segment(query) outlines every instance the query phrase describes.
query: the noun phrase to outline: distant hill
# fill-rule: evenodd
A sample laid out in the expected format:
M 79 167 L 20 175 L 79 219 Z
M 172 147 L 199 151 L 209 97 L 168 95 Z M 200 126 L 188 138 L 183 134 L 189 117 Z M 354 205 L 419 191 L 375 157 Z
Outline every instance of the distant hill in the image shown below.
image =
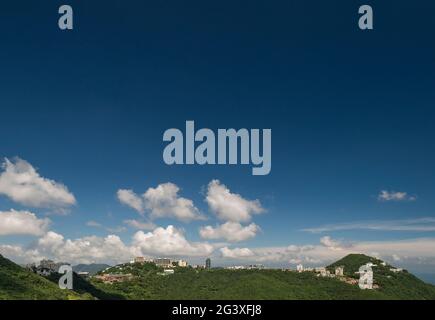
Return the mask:
M 337 266 L 344 266 L 344 274 L 349 277 L 358 278 L 359 276 L 354 272 L 357 272 L 360 266 L 370 262 L 377 266 L 372 267 L 374 274 L 374 283 L 380 286 L 377 291 L 392 299 L 435 299 L 435 286 L 424 282 L 406 270 L 396 273 L 390 270 L 395 268 L 388 264 L 383 265 L 383 261 L 378 259 L 361 254 L 351 254 L 330 265 L 328 268 L 332 269 Z
M 105 264 L 80 264 L 72 267 L 74 272 L 89 272 L 90 275 L 94 275 L 100 271 L 101 271 L 107 268 L 109 268 L 112 266 Z
M 76 293 L 71 291 L 61 290 L 57 285 L 42 277 L 22 267 L 21 267 L 0 255 L 0 299 L 17 300 L 57 300 L 78 299 L 85 298 Z

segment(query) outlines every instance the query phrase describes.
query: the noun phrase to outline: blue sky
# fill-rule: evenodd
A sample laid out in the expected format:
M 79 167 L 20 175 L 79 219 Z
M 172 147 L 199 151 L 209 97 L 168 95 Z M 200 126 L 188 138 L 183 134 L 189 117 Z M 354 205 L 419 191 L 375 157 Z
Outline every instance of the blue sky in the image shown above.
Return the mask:
M 124 224 L 127 219 L 149 221 L 149 208 L 141 215 L 117 199 L 118 189 L 131 189 L 138 195 L 169 181 L 180 188 L 178 196 L 188 199 L 208 219 L 183 222 L 173 218 L 153 219 L 157 228 L 173 225 L 183 231 L 187 241 L 217 243 L 226 239 L 202 240 L 198 231 L 199 227 L 223 224 L 205 200 L 209 182 L 216 178 L 232 192 L 247 200 L 258 200 L 265 211 L 243 224 L 255 223 L 261 230 L 248 240 L 224 245 L 230 249 L 318 245 L 321 236 L 345 245 L 435 238 L 435 229 L 410 228 L 406 231 L 386 231 L 393 226 L 408 224 L 434 225 L 434 220 L 414 221 L 421 218 L 435 218 L 435 172 L 434 119 L 435 84 L 434 3 L 420 0 L 412 3 L 401 1 L 370 1 L 374 9 L 375 29 L 366 33 L 357 28 L 358 1 L 275 1 L 266 3 L 239 1 L 166 1 L 162 3 L 99 1 L 69 1 L 74 10 L 74 31 L 67 32 L 57 29 L 57 12 L 60 2 L 3 4 L 0 16 L 0 137 L 0 156 L 11 160 L 16 156 L 31 164 L 41 177 L 64 184 L 77 201 L 62 215 L 53 213 L 52 208 L 36 207 L 12 199 L 6 194 L 0 195 L 0 211 L 29 210 L 40 219 L 51 219 L 50 229 L 68 239 L 78 239 L 92 235 L 103 238 L 122 227 L 117 234 L 126 245 L 137 231 Z M 164 131 L 169 128 L 183 129 L 186 120 L 194 120 L 197 128 L 272 128 L 272 172 L 266 176 L 251 176 L 251 166 L 167 166 L 162 159 Z M 10 234 L 0 236 L 0 245 L 32 246 L 39 237 Z M 434 272 L 435 256 L 425 256 L 423 260 L 406 261 L 407 252 L 395 262 Z M 378 198 L 382 190 L 407 193 L 402 198 L 382 201 Z M 343 223 L 353 224 L 319 233 L 302 230 Z M 369 230 L 366 224 L 388 226 L 377 231 Z M 391 258 L 387 244 L 382 254 Z M 98 222 L 102 227 L 89 226 L 89 221 Z M 279 264 L 290 264 L 286 256 Z

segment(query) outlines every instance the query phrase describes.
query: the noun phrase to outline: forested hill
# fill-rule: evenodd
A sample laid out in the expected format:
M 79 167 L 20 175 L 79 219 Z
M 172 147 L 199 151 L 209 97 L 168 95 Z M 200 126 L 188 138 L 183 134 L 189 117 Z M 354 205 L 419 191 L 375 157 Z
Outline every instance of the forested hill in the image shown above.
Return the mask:
M 0 255 L 0 299 L 126 299 L 163 299 L 168 300 L 191 299 L 246 299 L 320 299 L 324 300 L 337 299 L 414 299 L 435 300 L 435 286 L 427 284 L 405 270 L 394 272 L 394 267 L 374 258 L 353 253 L 327 267 L 331 271 L 335 271 L 335 267 L 340 266 L 344 267 L 344 277 L 323 277 L 312 271 L 302 272 L 275 270 L 237 270 L 211 269 L 211 270 L 175 267 L 174 274 L 162 275 L 162 269 L 151 263 L 139 264 L 124 264 L 112 267 L 104 271 L 98 272 L 100 276 L 106 274 L 129 274 L 127 281 L 109 284 L 94 277 L 87 281 L 74 275 L 74 291 L 62 290 L 58 288 L 57 281 L 60 275 L 55 275 L 45 278 L 17 265 Z M 373 263 L 375 290 L 360 290 L 357 284 L 358 267 L 369 262 Z

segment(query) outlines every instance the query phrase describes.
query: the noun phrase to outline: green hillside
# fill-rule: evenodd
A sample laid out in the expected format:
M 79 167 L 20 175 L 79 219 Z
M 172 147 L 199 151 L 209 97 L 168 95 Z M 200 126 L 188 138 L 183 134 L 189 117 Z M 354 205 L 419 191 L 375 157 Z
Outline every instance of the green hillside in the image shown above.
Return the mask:
M 387 299 L 428 299 L 435 300 L 435 287 L 425 283 L 406 271 L 395 273 L 390 271 L 391 265 L 382 266 L 380 260 L 362 255 L 350 255 L 327 267 L 331 270 L 336 266 L 344 266 L 345 278 L 340 279 L 336 278 L 319 277 L 315 272 L 301 272 L 274 270 L 238 270 L 210 269 L 176 268 L 173 275 L 161 275 L 162 269 L 151 263 L 141 264 L 122 264 L 97 273 L 98 275 L 113 274 L 132 274 L 134 279 L 128 281 L 110 284 L 104 283 L 96 278 L 85 280 L 78 276 L 74 275 L 74 291 L 60 290 L 57 285 L 59 275 L 53 275 L 46 279 L 28 271 L 23 268 L 0 256 L 0 299 L 145 299 L 181 300 L 186 299 L 242 299 L 247 300 L 266 299 L 345 300 Z M 373 267 L 376 290 L 360 290 L 357 284 L 350 284 L 351 280 L 359 277 L 355 273 L 360 266 L 370 261 L 377 266 Z
M 349 277 L 358 278 L 359 276 L 354 272 L 357 272 L 360 266 L 370 262 L 377 266 L 372 267 L 374 274 L 374 284 L 377 284 L 379 287 L 378 291 L 383 294 L 394 299 L 435 299 L 435 286 L 426 283 L 407 271 L 407 270 L 397 273 L 390 271 L 394 267 L 388 264 L 384 266 L 381 260 L 361 254 L 351 254 L 336 262 L 328 267 L 331 271 L 335 266 L 345 266 L 344 271 L 345 275 Z
M 0 255 L 0 300 L 60 300 L 73 299 L 90 298 L 90 296 L 81 296 L 75 292 L 67 291 L 59 289 L 58 285 L 21 267 Z
M 121 283 L 105 284 L 98 280 L 91 280 L 95 286 L 103 291 L 120 295 L 128 299 L 167 299 L 171 300 L 186 299 L 317 299 L 327 300 L 334 299 L 356 300 L 354 299 L 435 299 L 435 287 L 425 283 L 407 272 L 396 274 L 390 271 L 391 266 L 380 268 L 374 267 L 374 275 L 375 281 L 380 287 L 375 290 L 360 290 L 357 284 L 352 285 L 335 278 L 327 278 L 319 277 L 313 272 L 305 272 L 301 273 L 277 270 L 226 270 L 222 269 L 202 270 L 197 270 L 190 268 L 175 268 L 175 274 L 166 276 L 159 275 L 160 270 L 151 264 L 142 265 L 138 264 L 130 265 L 126 264 L 114 267 L 104 272 L 109 273 L 130 273 L 136 276 L 133 280 Z M 358 270 L 360 266 L 370 261 L 376 264 L 381 261 L 362 255 L 350 255 L 330 266 L 332 269 L 335 265 L 344 266 L 346 277 L 351 278 L 358 277 L 354 272 Z

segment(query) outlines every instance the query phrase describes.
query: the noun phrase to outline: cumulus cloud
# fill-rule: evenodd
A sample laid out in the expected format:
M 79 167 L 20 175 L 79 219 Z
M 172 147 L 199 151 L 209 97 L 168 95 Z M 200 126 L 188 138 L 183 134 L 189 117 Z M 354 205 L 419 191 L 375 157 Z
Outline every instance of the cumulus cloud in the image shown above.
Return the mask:
M 34 250 L 23 248 L 22 246 L 16 245 L 0 244 L 0 254 L 9 259 L 17 263 L 31 263 L 39 261 L 45 257 L 40 254 L 38 250 Z
M 172 183 L 165 183 L 160 185 L 156 188 L 150 188 L 144 193 L 145 205 L 150 212 L 151 218 L 174 217 L 184 221 L 199 219 L 202 219 L 198 209 L 194 205 L 192 200 L 181 197 L 178 197 L 179 187 Z
M 340 241 L 332 239 L 330 236 L 325 236 L 320 239 L 320 243 L 324 246 L 330 249 L 335 250 L 341 250 L 347 246 Z
M 264 210 L 259 200 L 246 200 L 240 194 L 231 193 L 229 189 L 218 180 L 212 180 L 208 186 L 206 201 L 209 207 L 217 216 L 221 220 L 237 222 L 246 222 L 250 221 L 253 214 L 258 214 L 264 212 Z
M 179 220 L 187 222 L 187 221 L 205 219 L 201 215 L 197 207 L 194 205 L 192 200 L 181 197 L 178 194 L 180 190 L 178 186 L 172 183 L 159 184 L 156 188 L 150 188 L 140 197 L 131 190 L 118 190 L 118 198 L 120 202 L 129 206 L 141 214 L 142 214 L 147 210 L 151 219 L 164 218 L 175 218 Z
M 105 238 L 94 236 L 85 237 L 73 240 L 64 238 L 63 236 L 51 231 L 38 240 L 37 245 L 32 249 L 37 252 L 41 256 L 59 261 L 74 263 L 96 263 L 100 262 L 113 263 L 125 262 L 130 260 L 134 252 L 132 248 L 127 247 L 117 235 L 109 235 Z
M 123 222 L 130 227 L 135 229 L 146 230 L 151 230 L 156 228 L 156 226 L 154 223 L 150 222 L 144 222 L 133 219 L 129 219 L 131 220 L 124 220 Z
M 239 248 L 229 249 L 228 247 L 224 247 L 219 250 L 224 258 L 238 259 L 245 258 L 250 258 L 254 257 L 255 254 L 248 248 Z
M 27 235 L 40 236 L 44 234 L 48 228 L 50 224 L 50 220 L 47 218 L 41 219 L 37 218 L 35 214 L 28 211 L 17 211 L 13 209 L 9 211 L 0 211 L 0 235 Z
M 132 190 L 122 189 L 121 189 L 117 191 L 117 196 L 119 201 L 123 204 L 128 206 L 133 209 L 137 211 L 138 213 L 143 214 L 145 209 L 144 202 L 142 198 L 134 193 Z
M 60 247 L 64 245 L 64 237 L 61 235 L 55 232 L 51 231 L 48 231 L 44 236 L 39 239 L 38 240 L 38 248 L 43 251 L 50 251 L 52 252 Z
M 381 201 L 415 201 L 417 197 L 408 195 L 408 193 L 404 192 L 389 191 L 383 190 L 379 193 L 378 198 L 378 200 Z
M 212 253 L 214 249 L 214 246 L 208 243 L 202 242 L 189 242 L 185 237 L 182 231 L 169 224 L 167 228 L 158 227 L 154 231 L 146 233 L 139 231 L 134 235 L 132 245 L 140 250 L 143 255 L 180 256 L 206 256 Z
M 223 239 L 230 242 L 238 242 L 246 240 L 255 237 L 257 233 L 260 229 L 256 224 L 252 223 L 249 225 L 244 227 L 239 223 L 230 221 L 216 227 L 207 226 L 200 228 L 200 236 L 204 239 Z
M 85 237 L 73 240 L 69 239 L 65 239 L 62 235 L 52 231 L 49 231 L 37 241 L 26 247 L 15 245 L 0 245 L 0 253 L 6 257 L 18 263 L 23 263 L 38 262 L 42 259 L 52 259 L 58 262 L 66 262 L 74 264 L 105 263 L 114 264 L 129 261 L 134 254 L 134 249 L 125 245 L 118 236 L 110 235 L 104 238 L 93 236 Z
M 0 175 L 0 193 L 8 197 L 18 203 L 27 206 L 41 208 L 58 209 L 62 211 L 66 208 L 75 204 L 76 200 L 73 194 L 68 191 L 67 187 L 62 184 L 40 176 L 40 175 L 32 165 L 26 161 L 18 158 L 13 162 L 6 158 L 1 166 L 3 171 Z
M 74 264 L 83 263 L 87 264 L 92 263 L 106 263 L 111 264 L 124 263 L 129 261 L 136 256 L 159 257 L 201 257 L 210 256 L 217 247 L 222 245 L 216 244 L 210 244 L 206 242 L 194 242 L 187 240 L 182 231 L 171 225 L 166 228 L 159 227 L 148 233 L 141 231 L 136 232 L 133 236 L 129 244 L 124 243 L 119 236 L 111 234 L 105 237 L 92 236 L 88 236 L 76 239 L 67 239 L 62 235 L 53 231 L 48 231 L 28 246 L 14 245 L 8 245 L 4 244 L 0 245 L 0 254 L 1 254 L 19 263 L 36 262 L 44 258 L 52 259 L 59 262 L 66 262 Z

